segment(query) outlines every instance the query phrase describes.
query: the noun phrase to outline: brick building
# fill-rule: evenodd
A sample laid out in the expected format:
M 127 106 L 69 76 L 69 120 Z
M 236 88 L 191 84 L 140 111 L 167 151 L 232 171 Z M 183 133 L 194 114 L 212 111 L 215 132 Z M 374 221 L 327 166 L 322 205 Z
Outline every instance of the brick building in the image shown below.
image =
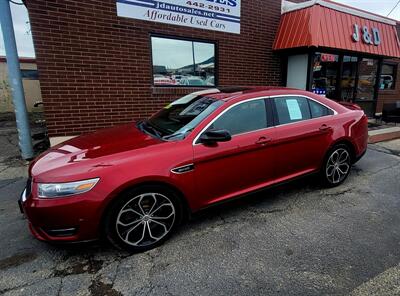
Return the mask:
M 166 1 L 161 5 L 159 1 L 145 0 L 92 0 L 82 1 L 72 0 L 64 1 L 26 0 L 26 5 L 29 13 L 48 129 L 53 144 L 67 137 L 148 116 L 174 99 L 192 91 L 208 87 L 235 85 L 285 85 L 292 70 L 289 56 L 305 53 L 306 58 L 302 76 L 308 77 L 309 81 L 302 88 L 315 90 L 309 76 L 317 53 L 319 63 L 323 58 L 327 64 L 335 53 L 334 62 L 338 62 L 337 68 L 343 67 L 343 49 L 339 50 L 340 54 L 331 48 L 323 52 L 312 44 L 299 47 L 273 49 L 281 19 L 282 0 L 236 0 Z M 398 57 L 399 46 L 397 37 L 384 33 L 385 39 L 389 37 L 396 51 L 391 54 L 384 52 L 374 55 L 359 56 L 360 50 L 354 52 L 358 58 L 350 67 L 360 67 L 360 59 L 376 58 L 375 79 L 372 86 L 375 112 L 380 112 L 383 101 L 378 99 L 395 100 L 400 92 L 400 83 L 390 82 L 390 78 L 400 75 L 390 74 L 391 68 L 384 67 L 388 72 L 385 77 L 391 89 L 377 90 L 384 57 Z M 373 14 L 361 13 L 360 18 L 370 22 Z M 352 83 L 363 79 L 346 78 L 355 91 L 358 87 Z M 394 72 L 398 72 L 397 61 L 392 59 Z M 333 83 L 343 85 L 337 80 L 344 78 L 337 75 Z M 341 99 L 340 94 L 336 91 L 333 99 Z M 324 77 L 319 80 L 325 84 L 330 78 Z M 393 23 L 387 19 L 388 29 Z M 295 10 L 304 11 L 299 5 Z M 323 5 L 314 1 L 314 6 Z

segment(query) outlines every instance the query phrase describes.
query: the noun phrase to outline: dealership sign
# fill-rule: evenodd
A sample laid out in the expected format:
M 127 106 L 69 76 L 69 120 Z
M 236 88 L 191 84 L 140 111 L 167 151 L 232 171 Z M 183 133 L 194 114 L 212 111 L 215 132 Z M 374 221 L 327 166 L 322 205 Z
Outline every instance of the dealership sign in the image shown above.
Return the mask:
M 379 46 L 381 42 L 380 32 L 378 28 L 372 28 L 371 30 L 366 26 L 362 26 L 361 30 L 358 25 L 359 24 L 354 24 L 353 26 L 353 30 L 352 39 L 355 43 L 360 41 L 360 35 L 361 37 L 363 42 L 368 45 L 373 44 L 376 46 Z
M 118 16 L 163 23 L 226 32 L 240 34 L 240 22 L 241 0 L 199 0 L 195 1 L 179 0 L 166 0 L 162 1 L 148 0 L 117 0 L 117 12 Z

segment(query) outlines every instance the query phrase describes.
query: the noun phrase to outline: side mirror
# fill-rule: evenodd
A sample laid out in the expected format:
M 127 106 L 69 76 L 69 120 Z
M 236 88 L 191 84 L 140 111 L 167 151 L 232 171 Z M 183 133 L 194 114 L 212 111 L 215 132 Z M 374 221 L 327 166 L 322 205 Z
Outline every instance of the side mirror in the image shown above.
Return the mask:
M 226 130 L 210 130 L 205 132 L 200 136 L 199 141 L 200 143 L 207 144 L 213 144 L 217 142 L 225 142 L 230 141 L 232 137 L 231 137 L 230 133 Z

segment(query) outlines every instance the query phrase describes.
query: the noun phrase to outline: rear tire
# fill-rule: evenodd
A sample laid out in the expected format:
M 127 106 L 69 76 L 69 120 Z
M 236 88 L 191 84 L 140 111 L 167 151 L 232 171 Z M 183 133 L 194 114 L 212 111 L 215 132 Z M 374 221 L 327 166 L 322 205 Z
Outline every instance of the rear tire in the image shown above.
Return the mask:
M 334 187 L 338 186 L 344 182 L 347 178 L 350 172 L 352 164 L 351 152 L 348 146 L 344 144 L 339 144 L 330 149 L 324 161 L 322 169 L 320 173 L 323 184 L 329 187 Z
M 165 242 L 180 223 L 182 216 L 182 204 L 176 194 L 171 190 L 162 186 L 154 185 L 145 185 L 124 192 L 111 206 L 106 215 L 105 222 L 105 234 L 107 238 L 114 246 L 132 253 L 141 252 L 155 248 Z

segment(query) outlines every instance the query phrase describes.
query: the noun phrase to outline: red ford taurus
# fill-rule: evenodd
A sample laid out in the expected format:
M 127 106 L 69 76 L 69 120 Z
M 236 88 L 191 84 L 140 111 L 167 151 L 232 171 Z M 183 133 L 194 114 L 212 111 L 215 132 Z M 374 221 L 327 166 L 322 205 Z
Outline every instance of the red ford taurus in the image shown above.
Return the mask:
M 194 212 L 212 205 L 256 190 L 311 173 L 319 173 L 324 184 L 334 186 L 341 184 L 349 174 L 351 166 L 365 153 L 367 146 L 367 118 L 357 105 L 341 104 L 308 92 L 294 89 L 261 87 L 244 87 L 227 89 L 212 89 L 187 95 L 168 105 L 147 120 L 107 129 L 74 138 L 54 147 L 36 159 L 30 166 L 28 183 L 20 199 L 21 208 L 29 220 L 29 227 L 34 236 L 40 240 L 64 242 L 93 240 L 104 235 L 116 246 L 131 251 L 141 251 L 155 247 L 167 239 L 180 222 Z

